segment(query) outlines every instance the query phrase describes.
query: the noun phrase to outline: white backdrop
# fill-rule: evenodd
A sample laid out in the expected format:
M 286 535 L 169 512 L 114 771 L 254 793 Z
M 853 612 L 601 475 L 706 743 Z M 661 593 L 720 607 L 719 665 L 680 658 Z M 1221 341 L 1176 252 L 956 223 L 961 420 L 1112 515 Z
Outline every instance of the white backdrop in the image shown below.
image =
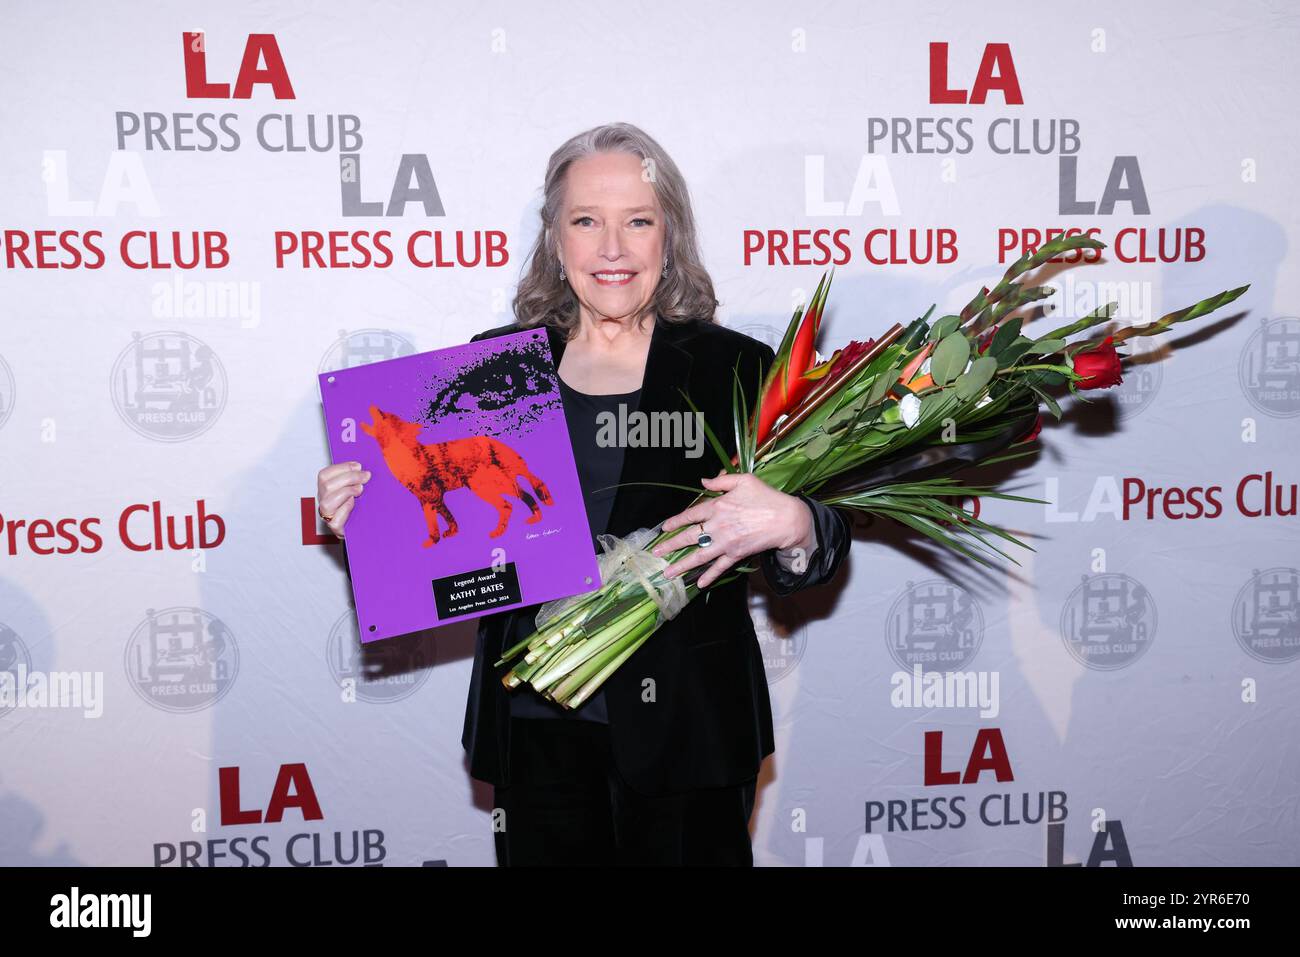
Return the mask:
M 613 119 L 636 123 L 665 145 L 689 180 L 722 322 L 773 342 L 829 262 L 811 237 L 843 242 L 820 351 L 924 313 L 955 311 L 1022 251 L 999 251 L 1000 230 L 1091 229 L 1110 247 L 1104 264 L 1055 271 L 1057 310 L 1073 317 L 1117 297 L 1123 320 L 1143 322 L 1225 288 L 1253 284 L 1236 305 L 1173 336 L 1172 348 L 1042 432 L 1043 454 L 1009 481 L 1050 506 L 1007 503 L 985 509 L 1037 546 L 995 574 L 935 558 L 906 535 L 864 526 L 835 585 L 780 602 L 755 591 L 753 611 L 769 666 L 778 749 L 764 766 L 752 831 L 759 865 L 1292 864 L 1300 862 L 1296 488 L 1300 379 L 1294 122 L 1296 19 L 1286 3 L 1035 6 L 1012 4 L 635 5 L 238 3 L 6 4 L 0 47 L 4 84 L 0 361 L 0 670 L 0 864 L 304 863 L 492 865 L 491 788 L 469 779 L 459 741 L 473 644 L 472 624 L 391 643 L 390 662 L 358 655 L 341 545 L 320 543 L 308 500 L 327 454 L 315 376 L 326 368 L 453 344 L 505 321 L 534 231 L 548 155 L 573 133 Z M 235 85 L 249 35 L 273 34 L 294 97 L 260 83 L 247 98 L 187 96 L 185 32 L 203 31 L 207 83 Z M 902 700 L 890 681 L 918 660 L 996 686 L 996 709 Z M 277 260 L 277 236 L 343 230 L 342 263 L 387 229 L 394 260 L 387 267 L 305 268 L 299 251 Z M 952 262 L 872 262 L 863 245 L 872 229 L 893 230 L 904 261 L 910 235 L 956 245 Z M 429 172 L 438 198 L 347 216 L 346 190 L 379 205 L 414 172 Z M 442 236 L 442 265 L 424 269 L 407 258 L 406 240 L 423 229 Z M 286 118 L 304 145 L 309 117 L 322 149 L 284 150 Z M 878 135 L 905 120 L 930 130 L 925 140 Z M 793 246 L 811 239 L 798 261 L 770 254 L 773 236 Z M 196 233 L 217 253 L 184 270 Z M 351 116 L 361 144 L 325 139 Z M 204 509 L 204 540 L 184 534 Z

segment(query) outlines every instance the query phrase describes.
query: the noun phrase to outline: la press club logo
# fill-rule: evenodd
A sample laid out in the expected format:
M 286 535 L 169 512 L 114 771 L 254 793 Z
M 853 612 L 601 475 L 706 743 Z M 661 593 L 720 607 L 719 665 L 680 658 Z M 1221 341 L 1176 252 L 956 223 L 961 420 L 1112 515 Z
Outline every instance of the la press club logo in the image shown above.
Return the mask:
M 1157 621 L 1156 607 L 1149 591 L 1132 577 L 1119 573 L 1103 573 L 1090 576 L 1086 575 L 1066 600 L 1060 622 L 1060 631 L 1065 647 L 1078 662 L 1094 670 L 1117 670 L 1132 664 L 1146 652 L 1155 638 Z
M 1300 571 L 1293 567 L 1277 567 L 1254 573 L 1238 592 L 1232 608 L 1232 627 L 1238 644 L 1244 652 L 1264 663 L 1281 664 L 1292 662 L 1300 658 Z
M 963 671 L 973 660 L 981 645 L 984 633 L 984 616 L 979 604 L 967 590 L 946 580 L 933 579 L 915 583 L 908 581 L 905 589 L 892 605 L 886 619 L 886 636 L 890 653 L 901 669 L 910 674 L 918 666 L 922 673 Z
M 846 174 L 844 156 L 806 155 L 804 172 L 805 214 L 821 219 L 897 218 L 903 211 L 891 157 L 937 156 L 944 182 L 958 182 L 960 157 L 984 152 L 998 157 L 1057 160 L 1056 213 L 1058 217 L 1091 217 L 1103 222 L 1118 215 L 1149 216 L 1153 211 L 1138 155 L 1101 155 L 1088 149 L 1088 135 L 1079 119 L 1066 116 L 1028 116 L 1023 111 L 1030 101 L 1022 87 L 1009 43 L 986 42 L 982 49 L 952 48 L 948 42 L 933 41 L 928 44 L 928 102 L 931 115 L 871 116 L 866 117 L 866 151 Z M 793 266 L 845 265 L 858 256 L 875 266 L 950 264 L 959 260 L 960 238 L 955 227 L 874 227 L 857 236 L 851 228 L 745 229 L 741 237 L 744 265 Z M 1206 229 L 1196 226 L 1170 228 L 1134 226 L 1109 229 L 1107 256 L 1120 264 L 1202 262 L 1208 253 Z M 1061 235 L 1102 237 L 1103 226 L 1045 226 L 999 227 L 996 231 L 997 256 L 1002 263 L 1039 250 L 1044 242 Z M 1098 262 L 1099 250 L 1076 250 L 1052 262 Z M 984 106 L 999 103 L 1018 115 L 981 120 Z M 1105 52 L 1106 32 L 1098 28 L 1091 39 L 1094 52 Z
M 413 207 L 427 219 L 446 215 L 428 153 L 401 153 L 393 170 L 366 169 L 364 186 L 362 118 L 348 113 L 308 113 L 268 110 L 249 117 L 222 107 L 223 102 L 251 101 L 255 95 L 282 103 L 298 99 L 289 64 L 274 33 L 247 34 L 241 53 L 238 43 L 224 42 L 210 49 L 203 31 L 182 32 L 175 78 L 190 110 L 117 109 L 113 117 L 115 141 L 99 202 L 72 200 L 66 155 L 52 151 L 46 155 L 47 189 L 56 208 L 72 212 L 91 207 L 107 213 L 129 201 L 144 209 L 156 209 L 157 203 L 140 163 L 139 153 L 168 152 L 181 161 L 194 152 L 224 156 L 250 147 L 290 160 L 307 156 L 337 155 L 337 164 L 320 169 L 322 183 L 337 184 L 341 216 L 401 218 Z M 387 268 L 400 258 L 417 268 L 503 267 L 509 263 L 506 233 L 500 230 L 415 230 L 397 239 L 389 229 L 318 231 L 287 228 L 274 230 L 273 251 L 276 268 L 328 269 Z M 111 255 L 132 269 L 227 269 L 236 257 L 225 234 L 215 230 L 165 234 L 152 230 L 132 230 L 105 246 L 102 230 L 11 232 L 7 244 L 12 258 L 24 268 L 101 268 Z M 390 185 L 374 186 L 377 176 L 391 176 Z
M 334 682 L 339 689 L 343 701 L 350 703 L 357 701 L 380 704 L 396 702 L 407 698 L 425 684 L 436 661 L 436 643 L 423 636 L 396 638 L 362 645 L 355 610 L 350 609 L 340 615 L 331 628 L 327 642 L 326 657 Z
M 341 216 L 401 218 L 413 208 L 428 219 L 447 215 L 427 153 L 404 153 L 397 157 L 388 192 L 374 186 L 375 170 L 366 170 L 366 189 L 362 183 L 362 119 L 349 113 L 308 114 L 270 110 L 252 117 L 205 104 L 251 99 L 268 93 L 276 101 L 296 101 L 297 94 L 275 34 L 248 34 L 241 52 L 236 44 L 225 44 L 211 56 L 203 32 L 181 33 L 176 92 L 195 104 L 188 110 L 117 109 L 113 118 L 115 140 L 98 200 L 74 199 L 65 152 L 46 151 L 44 179 L 51 208 L 62 215 L 110 214 L 129 203 L 148 214 L 157 214 L 158 204 L 141 162 L 141 153 L 166 152 L 182 163 L 195 152 L 223 156 L 252 147 L 290 162 L 309 156 L 336 155 L 338 166 L 320 167 L 321 181 L 338 188 Z M 508 234 L 498 229 L 415 229 L 399 239 L 390 229 L 320 230 L 275 229 L 272 244 L 276 269 L 386 269 L 401 259 L 418 269 L 499 268 L 509 265 Z M 238 257 L 221 230 L 170 231 L 130 230 L 106 243 L 103 230 L 7 230 L 6 249 L 12 265 L 25 269 L 101 269 L 113 255 L 125 267 L 140 270 L 227 270 Z
M 112 401 L 119 414 L 129 427 L 144 437 L 161 442 L 178 442 L 191 439 L 205 432 L 215 424 L 225 406 L 227 397 L 227 378 L 223 364 L 209 346 L 194 336 L 181 332 L 161 332 L 146 334 L 134 332 L 131 344 L 121 351 L 113 365 L 110 380 Z
M 1250 336 L 1241 353 L 1238 366 L 1239 383 L 1244 395 L 1257 409 L 1272 417 L 1289 418 L 1300 414 L 1300 317 L 1283 317 L 1262 320 L 1259 328 Z
M 1134 866 L 1122 821 L 1109 818 L 1103 808 L 1093 809 L 1089 823 L 1070 829 L 1068 794 L 1063 790 L 1019 790 L 1009 787 L 1016 779 L 1008 746 L 999 727 L 977 729 L 969 746 L 956 734 L 935 730 L 924 732 L 921 777 L 924 787 L 957 790 L 912 798 L 868 799 L 865 803 L 865 829 L 855 853 L 855 863 L 889 864 L 883 836 L 916 832 L 959 831 L 975 825 L 1001 829 L 1030 827 L 1044 829 L 1044 866 Z M 993 790 L 976 798 L 969 792 L 984 789 L 992 782 Z
M 192 812 L 190 828 L 203 837 L 153 844 L 154 867 L 382 866 L 387 856 L 384 831 L 374 828 L 347 831 L 322 829 L 325 813 L 305 763 L 282 764 L 268 790 L 241 781 L 241 766 L 218 768 L 218 823 L 222 836 L 209 836 L 208 810 L 199 807 Z M 261 833 L 249 833 L 249 829 L 260 829 Z M 442 860 L 425 864 L 446 864 Z
M 192 713 L 211 707 L 228 693 L 239 673 L 239 646 L 232 631 L 222 619 L 200 608 L 179 606 L 159 610 L 148 609 L 144 618 L 133 631 L 125 650 L 125 668 L 129 683 L 138 695 L 151 706 L 171 713 Z

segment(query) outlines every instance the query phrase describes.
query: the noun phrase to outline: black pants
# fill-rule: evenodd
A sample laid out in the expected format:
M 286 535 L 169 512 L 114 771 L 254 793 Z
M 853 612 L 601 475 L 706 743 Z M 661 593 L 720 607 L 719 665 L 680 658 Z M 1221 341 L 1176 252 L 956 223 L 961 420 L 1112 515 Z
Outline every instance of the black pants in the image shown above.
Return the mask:
M 494 788 L 494 836 L 499 866 L 556 865 L 753 865 L 749 826 L 755 798 L 756 778 L 736 786 L 651 797 L 634 792 L 619 775 L 611 753 L 608 724 L 583 720 L 515 718 L 510 719 L 510 786 Z

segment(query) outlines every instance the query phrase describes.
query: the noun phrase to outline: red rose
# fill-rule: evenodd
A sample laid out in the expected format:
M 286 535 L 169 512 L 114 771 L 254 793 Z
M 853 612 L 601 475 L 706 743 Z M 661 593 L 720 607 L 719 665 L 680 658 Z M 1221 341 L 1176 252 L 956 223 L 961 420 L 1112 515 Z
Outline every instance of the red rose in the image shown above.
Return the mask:
M 1122 383 L 1122 369 L 1119 353 L 1110 345 L 1113 337 L 1109 336 L 1095 348 L 1074 355 L 1074 371 L 1083 378 L 1075 384 L 1078 389 L 1097 389 L 1111 387 Z

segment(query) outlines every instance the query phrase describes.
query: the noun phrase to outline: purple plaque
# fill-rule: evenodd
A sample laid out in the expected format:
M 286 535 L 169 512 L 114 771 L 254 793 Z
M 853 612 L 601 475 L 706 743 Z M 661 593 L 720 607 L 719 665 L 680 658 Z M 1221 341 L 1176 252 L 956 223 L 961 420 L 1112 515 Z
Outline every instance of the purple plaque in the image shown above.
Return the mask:
M 546 331 L 535 329 L 319 375 L 319 381 L 333 462 L 358 461 L 373 474 L 347 520 L 345 544 L 362 643 L 594 590 L 599 584 L 599 573 Z

